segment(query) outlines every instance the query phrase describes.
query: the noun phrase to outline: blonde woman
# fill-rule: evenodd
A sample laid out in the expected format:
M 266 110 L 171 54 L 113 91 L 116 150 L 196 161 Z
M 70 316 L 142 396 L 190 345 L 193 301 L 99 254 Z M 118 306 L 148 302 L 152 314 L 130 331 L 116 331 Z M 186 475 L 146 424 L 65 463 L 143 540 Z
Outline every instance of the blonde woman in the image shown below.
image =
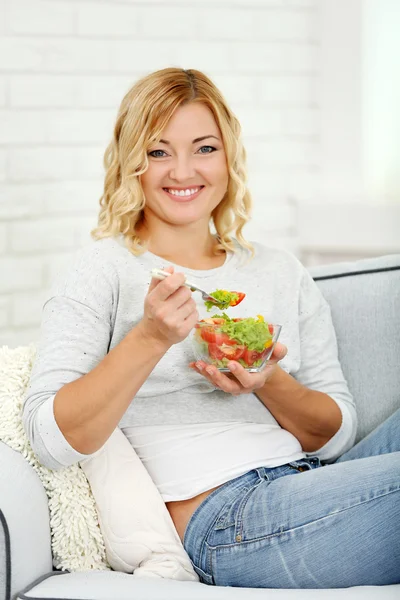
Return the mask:
M 340 367 L 329 308 L 307 271 L 291 253 L 245 241 L 242 231 L 250 215 L 251 202 L 245 175 L 245 154 L 240 137 L 240 125 L 215 85 L 200 71 L 169 68 L 151 74 L 137 82 L 122 101 L 112 140 L 105 154 L 106 177 L 95 241 L 79 251 L 72 267 L 59 281 L 43 310 L 42 336 L 24 412 L 25 426 L 35 451 L 45 465 L 55 469 L 77 462 L 100 449 L 119 424 L 154 480 L 201 581 L 214 585 L 282 588 L 321 588 L 392 584 L 400 581 L 399 411 L 355 447 L 356 411 Z M 229 376 L 199 361 L 193 362 L 190 335 L 197 321 L 208 315 L 200 296 L 183 286 L 185 276 L 206 290 L 242 290 L 248 295 L 237 310 L 240 317 L 262 313 L 269 321 L 282 324 L 282 335 L 269 364 L 259 373 L 248 373 L 240 364 L 231 362 Z M 150 280 L 152 268 L 166 267 L 171 274 L 164 281 Z

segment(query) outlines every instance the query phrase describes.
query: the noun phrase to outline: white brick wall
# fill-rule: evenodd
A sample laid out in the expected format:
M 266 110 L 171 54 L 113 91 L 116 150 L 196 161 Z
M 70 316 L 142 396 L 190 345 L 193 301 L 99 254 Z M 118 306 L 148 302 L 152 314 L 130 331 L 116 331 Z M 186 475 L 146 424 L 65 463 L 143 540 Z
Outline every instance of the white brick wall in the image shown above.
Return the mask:
M 7 154 L 5 149 L 0 147 L 0 183 L 6 180 L 6 162 Z
M 139 76 L 159 68 L 173 65 L 204 70 L 219 86 L 241 121 L 249 159 L 249 179 L 255 203 L 254 217 L 247 236 L 297 250 L 294 212 L 290 197 L 295 192 L 306 196 L 316 189 L 319 171 L 318 154 L 318 103 L 316 89 L 319 50 L 316 21 L 318 0 L 221 0 L 205 3 L 201 0 L 102 0 L 0 0 L 0 344 L 18 345 L 37 340 L 43 301 L 56 274 L 64 269 L 73 251 L 89 241 L 89 230 L 95 225 L 103 175 L 102 161 L 104 150 L 111 136 L 117 108 L 125 92 Z
M 6 81 L 5 77 L 0 76 L 0 107 L 4 107 L 6 103 Z

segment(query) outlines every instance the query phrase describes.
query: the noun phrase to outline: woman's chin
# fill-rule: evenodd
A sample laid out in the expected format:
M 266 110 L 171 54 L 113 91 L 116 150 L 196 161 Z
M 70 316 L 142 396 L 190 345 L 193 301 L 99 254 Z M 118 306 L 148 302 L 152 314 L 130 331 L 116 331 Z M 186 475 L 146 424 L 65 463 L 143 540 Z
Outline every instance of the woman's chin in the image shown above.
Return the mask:
M 190 225 L 204 221 L 208 222 L 211 216 L 212 215 L 203 215 L 196 214 L 192 215 L 184 215 L 186 216 L 181 215 L 177 216 L 175 215 L 171 215 L 168 220 L 170 224 L 179 226 Z
M 205 221 L 208 223 L 211 216 L 211 212 L 202 210 L 199 210 L 199 207 L 185 205 L 184 211 L 178 208 L 178 210 L 172 210 L 164 213 L 167 221 L 172 224 L 181 225 L 190 225 L 194 223 L 198 223 L 200 221 Z

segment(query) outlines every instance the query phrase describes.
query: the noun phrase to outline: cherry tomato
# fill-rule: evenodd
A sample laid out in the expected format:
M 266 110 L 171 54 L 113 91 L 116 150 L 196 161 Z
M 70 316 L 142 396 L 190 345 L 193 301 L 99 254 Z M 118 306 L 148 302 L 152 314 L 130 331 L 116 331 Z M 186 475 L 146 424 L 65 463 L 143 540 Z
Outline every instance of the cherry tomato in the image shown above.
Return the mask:
M 231 346 L 227 346 L 223 345 L 225 346 L 220 346 L 220 350 L 224 353 L 224 357 L 230 360 L 237 360 L 242 357 L 246 349 L 244 345 Z
M 210 357 L 217 360 L 221 360 L 225 357 L 223 352 L 217 344 L 213 343 L 209 343 L 208 346 L 208 350 Z
M 255 362 L 261 359 L 262 360 L 268 355 L 269 349 L 269 348 L 266 349 L 261 352 L 260 352 L 246 348 L 243 355 L 243 359 L 246 363 L 248 366 L 252 366 Z
M 238 342 L 230 338 L 226 333 L 220 332 L 210 325 L 210 327 L 206 326 L 201 326 L 201 336 L 204 341 L 208 343 L 220 345 L 224 344 L 227 345 L 236 345 Z
M 210 344 L 215 344 L 216 340 L 216 333 L 214 327 L 210 326 L 209 327 L 205 326 L 201 326 L 201 336 L 204 341 Z
M 238 298 L 236 299 L 232 299 L 230 303 L 230 306 L 237 306 L 245 297 L 245 293 L 233 291 L 232 293 L 237 294 Z
M 216 336 L 216 343 L 221 346 L 223 345 L 230 346 L 235 346 L 239 343 L 234 339 L 230 338 L 226 333 L 217 333 Z

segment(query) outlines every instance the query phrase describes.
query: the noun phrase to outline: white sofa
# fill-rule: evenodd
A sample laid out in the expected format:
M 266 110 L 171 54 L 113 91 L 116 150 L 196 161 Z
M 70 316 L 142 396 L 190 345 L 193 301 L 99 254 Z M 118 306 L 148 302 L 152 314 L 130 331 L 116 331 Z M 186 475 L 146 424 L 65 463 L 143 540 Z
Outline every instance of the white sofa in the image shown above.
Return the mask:
M 52 567 L 48 505 L 45 492 L 37 475 L 21 455 L 0 442 L 0 600 L 52 599 L 56 600 L 165 600 L 225 599 L 318 600 L 367 600 L 371 598 L 381 600 L 400 599 L 400 584 L 380 587 L 368 586 L 327 590 L 261 589 L 212 587 L 204 584 L 157 579 L 136 579 L 130 575 L 109 571 L 92 571 L 84 573 L 70 573 L 54 571 Z M 311 272 L 330 305 L 337 334 L 341 362 L 350 388 L 355 398 L 359 416 L 358 441 L 396 410 L 400 405 L 400 254 L 314 268 Z

